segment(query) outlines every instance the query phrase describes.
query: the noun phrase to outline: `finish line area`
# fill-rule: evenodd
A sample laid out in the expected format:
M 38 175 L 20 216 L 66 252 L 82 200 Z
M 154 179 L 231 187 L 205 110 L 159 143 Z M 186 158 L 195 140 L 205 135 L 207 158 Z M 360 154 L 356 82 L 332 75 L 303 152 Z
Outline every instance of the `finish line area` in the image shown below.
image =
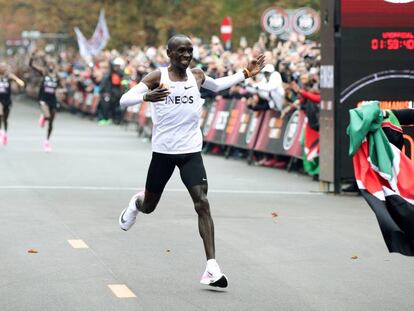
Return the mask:
M 197 226 L 197 217 L 190 197 L 181 181 L 177 170 L 169 182 L 158 207 L 152 215 L 138 214 L 137 223 L 127 233 L 119 229 L 118 216 L 132 195 L 144 185 L 151 154 L 150 144 L 137 139 L 135 132 L 114 126 L 100 127 L 95 123 L 64 113 L 59 113 L 53 140 L 54 152 L 46 153 L 40 149 L 44 131 L 37 127 L 38 107 L 31 100 L 20 98 L 15 100 L 9 133 L 9 146 L 0 149 L 0 221 L 2 230 L 0 260 L 0 310 L 296 310 L 332 310 L 332 305 L 337 310 L 409 310 L 413 303 L 414 279 L 409 277 L 414 271 L 410 258 L 388 253 L 374 215 L 361 197 L 320 194 L 318 184 L 306 176 L 281 170 L 250 166 L 246 162 L 209 155 L 203 156 L 209 180 L 209 199 L 215 225 L 217 255 L 224 273 L 229 277 L 229 287 L 223 291 L 199 285 L 200 274 L 204 266 L 204 253 Z M 395 299 L 387 299 L 391 290 Z

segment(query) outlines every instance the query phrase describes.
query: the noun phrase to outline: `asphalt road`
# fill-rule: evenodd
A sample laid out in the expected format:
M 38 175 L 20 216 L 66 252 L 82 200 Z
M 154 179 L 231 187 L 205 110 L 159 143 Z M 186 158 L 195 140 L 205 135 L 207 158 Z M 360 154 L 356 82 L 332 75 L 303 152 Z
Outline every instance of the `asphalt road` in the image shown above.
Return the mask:
M 315 310 L 338 311 L 383 310 L 408 311 L 414 309 L 414 259 L 387 252 L 374 215 L 362 198 L 320 194 L 318 184 L 307 177 L 279 170 L 250 166 L 242 161 L 206 155 L 204 159 L 211 189 L 209 195 L 216 232 L 217 260 L 229 279 L 229 288 L 218 291 L 198 283 L 205 266 L 202 243 L 198 233 L 196 213 L 176 170 L 156 211 L 151 215 L 140 215 L 136 225 L 126 233 L 118 228 L 118 216 L 136 190 L 143 188 L 151 154 L 149 143 L 138 139 L 132 127 L 128 130 L 115 126 L 100 127 L 94 122 L 65 113 L 58 114 L 52 142 L 53 152 L 47 155 L 40 147 L 46 131 L 36 126 L 39 113 L 37 104 L 21 98 L 15 101 L 10 117 L 9 146 L 0 148 L 0 310 L 216 310 Z M 118 298 L 108 285 L 123 285 L 120 295 L 135 295 L 131 298 Z M 67 240 L 81 240 L 86 248 L 74 248 Z M 271 217 L 274 211 L 279 217 Z

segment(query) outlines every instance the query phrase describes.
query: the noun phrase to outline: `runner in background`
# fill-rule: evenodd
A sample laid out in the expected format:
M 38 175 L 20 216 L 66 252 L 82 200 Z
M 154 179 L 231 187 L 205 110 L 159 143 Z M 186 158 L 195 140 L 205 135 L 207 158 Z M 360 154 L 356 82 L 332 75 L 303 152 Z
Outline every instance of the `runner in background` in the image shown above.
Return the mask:
M 8 141 L 8 133 L 7 135 L 8 127 L 8 119 L 12 103 L 11 96 L 11 86 L 13 81 L 19 86 L 24 88 L 25 83 L 14 74 L 8 71 L 6 63 L 2 62 L 0 64 L 0 143 L 3 145 L 7 145 Z
M 42 77 L 38 98 L 40 103 L 40 106 L 42 113 L 39 119 L 39 126 L 44 128 L 46 121 L 48 124 L 46 139 L 43 143 L 42 146 L 45 152 L 53 151 L 50 144 L 50 139 L 53 128 L 54 121 L 56 113 L 57 107 L 56 91 L 59 85 L 59 79 L 56 70 L 56 65 L 51 61 L 46 61 L 43 58 L 43 62 L 47 65 L 44 67 L 34 63 L 36 58 L 41 55 L 34 53 L 31 57 L 29 63 L 30 67 L 40 74 Z

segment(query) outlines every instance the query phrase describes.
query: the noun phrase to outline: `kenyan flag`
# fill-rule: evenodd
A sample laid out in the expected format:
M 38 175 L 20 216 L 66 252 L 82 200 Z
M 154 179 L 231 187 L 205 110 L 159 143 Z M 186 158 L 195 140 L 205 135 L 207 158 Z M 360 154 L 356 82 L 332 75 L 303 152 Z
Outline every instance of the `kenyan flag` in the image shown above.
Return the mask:
M 398 121 L 392 113 L 387 120 L 383 120 L 383 115 L 378 102 L 368 102 L 359 108 L 350 110 L 350 124 L 347 130 L 350 140 L 350 153 L 353 157 L 354 171 L 358 186 L 363 196 L 375 213 L 386 244 L 390 252 L 397 252 L 409 256 L 414 256 L 414 163 L 396 147 L 389 142 L 381 127 L 384 122 L 389 126 L 393 126 L 400 129 Z
M 303 165 L 304 169 L 309 175 L 313 176 L 319 174 L 319 146 L 320 148 L 319 139 L 319 132 L 313 129 L 309 125 L 307 121 L 303 131 L 302 139 L 303 153 Z

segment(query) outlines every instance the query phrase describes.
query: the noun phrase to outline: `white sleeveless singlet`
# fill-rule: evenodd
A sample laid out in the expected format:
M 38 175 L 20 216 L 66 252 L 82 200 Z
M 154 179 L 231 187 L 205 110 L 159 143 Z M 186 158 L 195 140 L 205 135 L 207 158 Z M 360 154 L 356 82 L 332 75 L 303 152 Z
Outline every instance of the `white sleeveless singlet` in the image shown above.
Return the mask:
M 202 134 L 199 125 L 199 118 L 204 101 L 200 96 L 196 80 L 190 69 L 187 69 L 187 81 L 182 81 L 174 82 L 170 80 L 167 67 L 161 68 L 161 77 L 160 82 L 168 86 L 170 93 L 165 100 L 151 103 L 151 115 L 153 123 L 152 142 L 152 152 L 168 154 L 179 154 L 200 152 L 202 148 Z

